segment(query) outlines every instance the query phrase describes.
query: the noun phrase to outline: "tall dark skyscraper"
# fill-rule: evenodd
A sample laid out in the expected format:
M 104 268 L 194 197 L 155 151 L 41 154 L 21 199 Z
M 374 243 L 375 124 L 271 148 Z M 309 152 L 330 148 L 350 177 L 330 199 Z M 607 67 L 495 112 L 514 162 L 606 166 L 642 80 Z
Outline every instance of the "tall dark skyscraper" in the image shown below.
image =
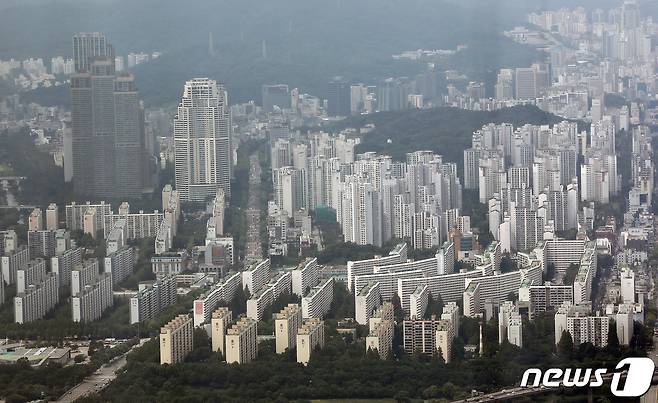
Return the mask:
M 98 57 L 106 57 L 112 60 L 113 67 L 115 54 L 113 47 L 108 43 L 104 34 L 96 32 L 92 33 L 78 33 L 73 36 L 73 55 L 75 70 L 75 72 L 89 72 L 90 70 L 91 62 Z
M 349 84 L 340 77 L 337 77 L 328 84 L 328 110 L 327 112 L 329 116 L 350 116 L 351 112 L 351 96 Z
M 114 51 L 101 33 L 75 35 L 73 41 L 76 72 L 71 78 L 71 87 L 72 109 L 71 113 L 72 141 L 72 152 L 71 159 L 74 190 L 76 194 L 99 198 L 139 198 L 144 188 L 144 171 L 148 157 L 145 151 L 144 116 L 135 86 L 134 79 L 131 75 L 116 76 L 114 64 Z

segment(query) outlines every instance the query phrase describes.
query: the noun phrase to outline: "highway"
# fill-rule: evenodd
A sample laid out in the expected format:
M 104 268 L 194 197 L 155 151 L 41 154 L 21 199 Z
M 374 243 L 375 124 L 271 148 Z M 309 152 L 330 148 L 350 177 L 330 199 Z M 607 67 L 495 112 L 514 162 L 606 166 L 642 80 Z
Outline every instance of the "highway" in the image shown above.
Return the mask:
M 246 210 L 247 234 L 245 249 L 245 262 L 249 262 L 261 260 L 263 258 L 260 235 L 261 214 L 260 207 L 261 166 L 257 152 L 250 157 L 249 185 L 248 194 L 248 205 Z M 254 292 L 254 290 L 249 291 Z
M 122 369 L 126 364 L 126 354 L 125 354 L 111 364 L 103 366 L 93 374 L 87 377 L 80 383 L 68 391 L 56 401 L 64 403 L 73 402 L 83 397 L 92 393 L 97 393 L 101 391 L 112 381 L 116 378 L 116 371 Z
M 81 382 L 69 390 L 55 402 L 66 403 L 77 401 L 76 400 L 93 393 L 99 393 L 117 377 L 117 372 L 127 364 L 126 356 L 133 350 L 131 350 L 115 359 L 114 361 L 101 367 L 93 374 L 87 377 Z M 145 339 L 141 339 L 139 344 L 133 347 L 133 349 L 142 345 L 150 339 L 146 338 Z

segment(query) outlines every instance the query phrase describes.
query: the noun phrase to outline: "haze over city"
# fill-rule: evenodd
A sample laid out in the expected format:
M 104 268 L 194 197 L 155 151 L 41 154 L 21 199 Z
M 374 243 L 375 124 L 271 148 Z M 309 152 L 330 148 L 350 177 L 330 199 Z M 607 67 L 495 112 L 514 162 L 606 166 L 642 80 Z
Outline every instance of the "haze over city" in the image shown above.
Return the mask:
M 367 402 L 617 401 L 621 395 L 655 403 L 658 391 L 654 368 L 658 309 L 654 142 L 658 127 L 658 0 L 465 0 L 317 0 L 249 1 L 3 0 L 0 11 L 0 400 L 9 402 L 206 401 L 361 401 Z M 569 379 L 574 368 L 606 369 L 599 386 L 575 372 L 576 388 Z M 554 386 L 547 381 L 550 367 L 566 375 Z

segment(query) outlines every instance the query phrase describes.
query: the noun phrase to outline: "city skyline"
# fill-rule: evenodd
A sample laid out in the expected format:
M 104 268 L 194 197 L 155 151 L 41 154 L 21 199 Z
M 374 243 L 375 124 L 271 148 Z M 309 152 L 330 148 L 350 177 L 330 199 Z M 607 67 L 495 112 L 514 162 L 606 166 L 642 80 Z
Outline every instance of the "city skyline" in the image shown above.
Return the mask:
M 538 0 L 383 3 L 373 0 L 308 3 L 302 0 L 246 5 L 236 0 L 220 3 L 204 0 L 174 10 L 168 2 L 44 2 L 28 0 L 0 6 L 0 32 L 12 32 L 0 45 L 0 367 L 7 377 L 0 385 L 0 401 L 108 401 L 201 401 L 312 400 L 479 401 L 560 399 L 614 401 L 637 382 L 648 382 L 641 399 L 654 402 L 658 388 L 650 374 L 658 361 L 658 237 L 656 167 L 658 113 L 658 0 L 620 0 L 547 4 Z M 602 387 L 572 388 L 567 381 L 560 388 L 542 387 L 536 368 L 607 370 L 631 359 L 623 386 L 617 373 L 605 373 Z M 50 19 L 58 15 L 93 16 L 88 23 Z M 17 20 L 31 27 L 31 36 L 18 35 Z M 636 362 L 647 368 L 641 381 Z

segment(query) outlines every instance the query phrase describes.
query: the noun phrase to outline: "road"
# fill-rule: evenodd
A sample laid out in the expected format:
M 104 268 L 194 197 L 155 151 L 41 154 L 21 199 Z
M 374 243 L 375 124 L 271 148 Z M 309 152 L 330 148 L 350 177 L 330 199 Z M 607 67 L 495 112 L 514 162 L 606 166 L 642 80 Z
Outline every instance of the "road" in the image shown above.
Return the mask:
M 263 258 L 260 235 L 261 216 L 260 205 L 261 169 L 259 158 L 257 153 L 250 156 L 249 188 L 248 195 L 248 205 L 246 210 L 247 230 L 247 236 L 245 248 L 245 261 L 249 262 L 261 260 Z
M 111 382 L 117 377 L 117 371 L 123 368 L 127 362 L 126 357 L 132 350 L 131 350 L 119 357 L 112 363 L 104 365 L 93 374 L 87 377 L 79 384 L 72 388 L 59 398 L 56 402 L 63 403 L 73 402 L 83 397 L 93 393 L 99 393 Z M 141 339 L 139 344 L 133 347 L 134 348 L 142 345 L 150 339 Z

